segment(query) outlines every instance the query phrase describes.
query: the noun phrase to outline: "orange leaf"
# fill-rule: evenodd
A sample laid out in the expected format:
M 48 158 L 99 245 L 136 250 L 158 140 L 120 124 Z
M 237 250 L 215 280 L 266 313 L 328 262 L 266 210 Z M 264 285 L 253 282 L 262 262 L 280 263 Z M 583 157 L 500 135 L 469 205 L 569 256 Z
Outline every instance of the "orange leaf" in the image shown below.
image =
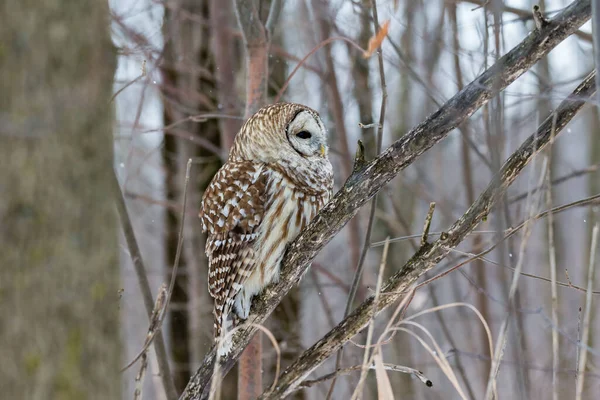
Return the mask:
M 369 41 L 367 50 L 364 52 L 363 57 L 368 58 L 372 56 L 373 54 L 381 45 L 388 33 L 390 21 L 388 20 L 382 24 L 378 32 L 375 36 L 371 37 Z

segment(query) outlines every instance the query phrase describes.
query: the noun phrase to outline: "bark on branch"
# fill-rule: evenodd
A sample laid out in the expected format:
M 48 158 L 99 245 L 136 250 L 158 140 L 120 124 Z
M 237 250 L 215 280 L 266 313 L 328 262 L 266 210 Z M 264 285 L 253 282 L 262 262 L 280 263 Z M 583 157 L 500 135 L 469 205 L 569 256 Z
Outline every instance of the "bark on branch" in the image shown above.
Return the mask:
M 409 289 L 421 275 L 431 269 L 467 236 L 488 214 L 492 208 L 524 168 L 567 124 L 583 106 L 596 93 L 595 72 L 593 70 L 568 98 L 563 101 L 555 112 L 549 116 L 537 130 L 507 160 L 486 189 L 461 218 L 456 221 L 448 231 L 432 244 L 424 243 L 419 250 L 396 274 L 389 278 L 381 292 L 377 304 L 376 314 L 406 295 Z M 283 398 L 295 390 L 306 377 L 327 358 L 365 327 L 372 319 L 375 298 L 371 297 L 364 302 L 350 315 L 304 353 L 282 373 L 274 390 L 263 393 L 260 399 L 276 399 Z
M 226 373 L 235 363 L 244 348 L 257 329 L 254 325 L 263 323 L 287 293 L 298 281 L 316 255 L 342 228 L 358 211 L 360 207 L 375 195 L 385 185 L 419 156 L 447 136 L 449 132 L 466 120 L 495 94 L 494 89 L 502 90 L 523 74 L 551 50 L 573 33 L 591 17 L 591 5 L 589 0 L 577 0 L 567 7 L 545 26 L 532 32 L 518 45 L 421 123 L 393 144 L 379 156 L 353 172 L 342 188 L 289 247 L 283 262 L 281 280 L 253 300 L 253 306 L 247 322 L 238 330 L 233 339 L 233 348 L 229 355 L 220 361 L 222 373 Z M 203 364 L 191 379 L 180 399 L 199 399 L 207 396 L 215 363 L 214 347 L 205 358 Z M 431 246 L 425 246 L 412 259 L 431 253 Z M 418 277 L 414 264 L 408 263 L 408 275 Z M 450 231 L 453 235 L 445 240 L 445 245 L 450 245 L 459 232 Z M 436 262 L 434 258 L 428 257 L 429 264 Z

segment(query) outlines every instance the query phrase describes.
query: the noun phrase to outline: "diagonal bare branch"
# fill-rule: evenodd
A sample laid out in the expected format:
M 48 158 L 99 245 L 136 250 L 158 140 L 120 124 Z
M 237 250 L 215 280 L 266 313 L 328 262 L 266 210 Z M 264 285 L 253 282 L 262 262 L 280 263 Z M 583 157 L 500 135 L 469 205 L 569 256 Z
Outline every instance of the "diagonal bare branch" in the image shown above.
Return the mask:
M 401 171 L 412 163 L 415 159 L 444 138 L 453 130 L 487 102 L 494 94 L 493 88 L 501 91 L 517 79 L 561 42 L 571 35 L 591 17 L 591 0 L 577 0 L 567 7 L 540 30 L 534 30 L 518 45 L 421 123 L 393 144 L 379 156 L 353 172 L 343 187 L 290 246 L 284 259 L 280 281 L 253 300 L 253 306 L 247 325 L 243 326 L 233 339 L 234 344 L 231 352 L 222 362 L 222 371 L 226 372 L 233 366 L 251 337 L 256 331 L 255 324 L 262 324 L 280 301 L 302 276 L 315 256 L 370 199 Z M 199 399 L 209 386 L 215 361 L 214 347 L 207 355 L 203 364 L 191 379 L 180 399 Z M 423 254 L 429 247 L 425 246 L 415 257 Z

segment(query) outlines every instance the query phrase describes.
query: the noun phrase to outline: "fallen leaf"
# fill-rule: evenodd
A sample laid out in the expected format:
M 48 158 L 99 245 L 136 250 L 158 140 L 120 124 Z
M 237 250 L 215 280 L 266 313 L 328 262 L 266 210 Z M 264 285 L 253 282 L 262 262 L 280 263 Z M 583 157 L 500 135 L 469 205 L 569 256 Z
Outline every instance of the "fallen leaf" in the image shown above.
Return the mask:
M 379 30 L 377 34 L 370 38 L 367 50 L 364 52 L 363 57 L 368 58 L 372 56 L 373 54 L 381 45 L 388 33 L 390 21 L 388 20 L 381 25 Z

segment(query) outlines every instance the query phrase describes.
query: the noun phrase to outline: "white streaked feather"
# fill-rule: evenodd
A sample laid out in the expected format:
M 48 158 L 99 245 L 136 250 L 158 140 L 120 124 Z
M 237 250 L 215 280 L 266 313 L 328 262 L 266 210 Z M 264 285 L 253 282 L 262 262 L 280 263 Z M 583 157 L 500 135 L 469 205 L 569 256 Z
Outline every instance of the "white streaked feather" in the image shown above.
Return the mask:
M 300 191 L 280 173 L 276 171 L 270 171 L 268 185 L 269 191 L 268 196 L 274 198 L 264 216 L 258 231 L 254 247 L 256 260 L 260 260 L 260 265 L 253 269 L 250 275 L 236 291 L 240 290 L 236 295 L 234 308 L 239 317 L 243 319 L 247 318 L 251 305 L 252 296 L 258 293 L 270 283 L 279 279 L 280 263 L 285 251 L 286 245 L 296 237 L 300 231 L 300 226 L 296 225 L 297 213 L 302 211 L 297 208 L 297 198 L 305 199 L 301 217 L 301 220 L 308 221 L 314 216 L 315 210 L 314 202 L 309 201 L 309 197 Z M 283 237 L 285 230 L 284 226 L 289 221 L 290 225 L 287 230 L 287 236 Z M 275 250 L 269 255 L 269 250 L 275 245 Z M 280 215 L 274 214 L 282 206 Z M 261 274 L 260 266 L 265 270 Z

